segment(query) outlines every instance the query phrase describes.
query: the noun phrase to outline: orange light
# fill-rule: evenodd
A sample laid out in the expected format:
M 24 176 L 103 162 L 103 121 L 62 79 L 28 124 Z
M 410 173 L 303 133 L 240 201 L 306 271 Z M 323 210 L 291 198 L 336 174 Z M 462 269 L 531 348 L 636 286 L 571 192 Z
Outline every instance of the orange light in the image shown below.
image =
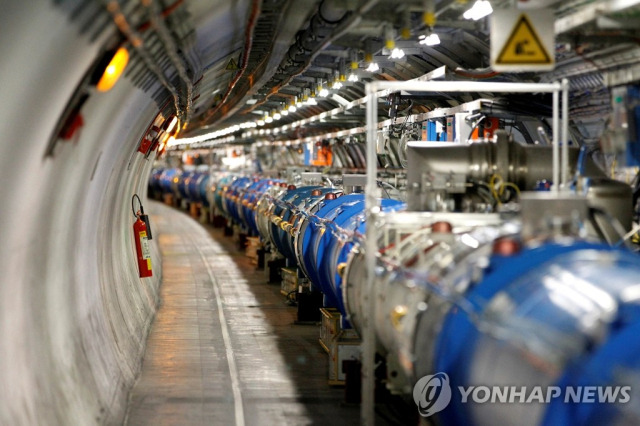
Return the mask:
M 105 92 L 109 91 L 116 83 L 122 74 L 129 60 L 129 54 L 126 48 L 122 47 L 117 50 L 117 51 L 106 68 L 96 87 L 98 91 Z

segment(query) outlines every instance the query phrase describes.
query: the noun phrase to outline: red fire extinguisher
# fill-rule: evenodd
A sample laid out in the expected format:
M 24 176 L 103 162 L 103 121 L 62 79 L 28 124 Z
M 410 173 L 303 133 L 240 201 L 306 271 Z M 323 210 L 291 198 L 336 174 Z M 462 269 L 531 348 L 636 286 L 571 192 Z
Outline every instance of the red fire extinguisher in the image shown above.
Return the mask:
M 133 225 L 134 234 L 139 272 L 139 276 L 142 278 L 152 276 L 151 254 L 148 240 L 152 239 L 148 216 L 144 214 L 143 206 L 137 194 L 132 197 L 132 210 L 136 219 L 135 223 Z M 141 209 L 137 213 L 134 207 L 134 200 L 137 199 Z

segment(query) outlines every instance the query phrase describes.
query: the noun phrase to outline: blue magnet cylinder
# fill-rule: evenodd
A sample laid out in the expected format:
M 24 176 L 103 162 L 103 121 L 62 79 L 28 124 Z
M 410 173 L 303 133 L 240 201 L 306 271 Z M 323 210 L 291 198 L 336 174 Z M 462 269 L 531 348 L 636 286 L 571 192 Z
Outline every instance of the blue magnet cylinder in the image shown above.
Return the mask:
M 175 194 L 175 188 L 178 180 L 178 176 L 182 173 L 181 169 L 174 168 L 172 169 L 167 169 L 163 171 L 159 179 L 159 184 L 161 191 L 165 194 Z
M 305 263 L 305 269 L 308 273 L 311 281 L 325 294 L 325 306 L 338 308 L 346 316 L 341 286 L 341 278 L 337 272 L 338 265 L 345 261 L 352 247 L 351 238 L 356 230 L 362 230 L 365 216 L 364 194 L 349 194 L 333 200 L 329 200 L 319 209 L 311 223 L 305 230 L 303 245 L 303 256 Z M 380 204 L 383 211 L 398 210 L 405 204 L 397 200 L 383 199 Z
M 270 187 L 276 183 L 276 181 L 269 179 L 255 179 L 246 189 L 240 200 L 240 207 L 245 224 L 251 235 L 257 235 L 259 234 L 257 226 L 256 216 L 256 212 L 253 208 L 261 197 Z
M 208 173 L 204 173 L 196 172 L 191 175 L 186 181 L 186 186 L 187 198 L 190 202 L 195 203 L 201 203 L 206 206 L 208 206 L 207 188 L 210 177 Z
M 311 195 L 312 190 L 321 188 L 318 186 L 306 186 L 289 190 L 281 197 L 279 204 L 275 206 L 273 213 L 281 218 L 283 222 L 291 223 L 294 219 L 294 216 L 297 211 L 303 208 L 306 201 Z M 280 226 L 272 222 L 270 229 L 273 241 L 278 251 L 293 262 L 296 260 L 295 253 L 293 248 L 292 235 Z
M 149 187 L 151 191 L 156 192 L 161 192 L 162 190 L 160 184 L 160 180 L 162 175 L 165 170 L 164 168 L 157 168 L 152 171 L 149 182 Z
M 232 220 L 237 224 L 243 224 L 242 213 L 236 200 L 239 199 L 247 187 L 251 184 L 252 180 L 247 177 L 239 177 L 230 185 L 225 197 L 226 197 L 225 202 L 227 208 L 227 212 Z
M 229 187 L 232 183 L 235 177 L 231 175 L 229 175 L 221 178 L 216 184 L 214 195 L 214 203 L 219 212 L 223 214 L 227 214 L 226 195 Z
M 496 385 L 494 367 L 499 366 L 501 377 L 510 377 L 513 383 L 540 383 L 565 389 L 569 386 L 622 386 L 632 371 L 640 371 L 640 342 L 637 338 L 640 327 L 640 310 L 638 286 L 640 271 L 637 255 L 598 244 L 580 242 L 568 245 L 549 244 L 526 250 L 517 255 L 505 259 L 494 255 L 488 274 L 466 296 L 473 310 L 454 308 L 447 314 L 436 344 L 435 371 L 448 373 L 453 390 L 473 384 Z M 567 403 L 563 397 L 541 405 L 539 423 L 546 425 L 571 424 L 583 425 L 612 424 L 612 419 L 623 419 L 632 405 L 578 401 Z M 515 406 L 507 404 L 463 404 L 458 394 L 453 396 L 449 405 L 440 415 L 443 424 L 478 424 L 489 418 L 495 418 L 495 410 L 511 410 Z
M 189 196 L 187 190 L 187 185 L 190 178 L 195 172 L 189 171 L 184 171 L 178 175 L 177 190 L 177 194 L 180 198 L 187 199 Z

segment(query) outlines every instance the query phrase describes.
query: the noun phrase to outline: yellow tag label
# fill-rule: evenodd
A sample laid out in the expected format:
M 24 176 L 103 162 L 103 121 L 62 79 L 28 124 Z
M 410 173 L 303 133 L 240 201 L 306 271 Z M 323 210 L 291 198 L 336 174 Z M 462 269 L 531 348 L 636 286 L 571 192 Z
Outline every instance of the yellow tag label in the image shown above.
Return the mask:
M 150 261 L 151 256 L 146 231 L 143 231 L 139 232 L 141 248 L 142 252 L 142 258 Z

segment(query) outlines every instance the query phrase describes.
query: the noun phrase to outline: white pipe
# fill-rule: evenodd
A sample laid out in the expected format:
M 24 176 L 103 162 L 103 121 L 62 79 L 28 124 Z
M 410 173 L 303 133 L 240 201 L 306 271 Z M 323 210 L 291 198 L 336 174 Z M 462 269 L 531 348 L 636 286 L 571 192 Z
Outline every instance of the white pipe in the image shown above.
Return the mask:
M 430 92 L 485 92 L 508 93 L 551 93 L 561 91 L 562 87 L 560 83 L 519 83 L 497 82 L 452 81 L 406 81 L 402 82 L 388 81 L 376 81 L 376 86 L 378 90 L 390 89 L 396 91 L 396 90 Z
M 567 191 L 569 180 L 569 151 L 568 147 L 569 143 L 569 81 L 563 78 L 562 83 L 562 154 L 561 169 L 562 189 Z

